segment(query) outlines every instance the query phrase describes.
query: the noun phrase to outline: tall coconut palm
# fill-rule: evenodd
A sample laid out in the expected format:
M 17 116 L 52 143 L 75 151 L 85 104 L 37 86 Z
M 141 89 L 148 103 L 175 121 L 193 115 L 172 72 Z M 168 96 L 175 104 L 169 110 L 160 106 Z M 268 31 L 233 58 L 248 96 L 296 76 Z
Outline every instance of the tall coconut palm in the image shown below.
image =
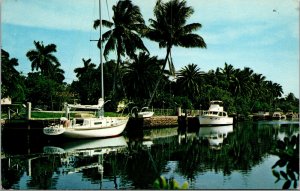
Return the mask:
M 187 48 L 196 47 L 202 48 L 206 48 L 206 44 L 204 40 L 200 35 L 193 33 L 195 31 L 201 28 L 203 26 L 199 23 L 186 24 L 187 20 L 194 12 L 193 8 L 186 5 L 186 0 L 171 0 L 165 3 L 160 0 L 158 0 L 154 8 L 154 13 L 155 19 L 149 19 L 150 26 L 144 34 L 149 39 L 159 43 L 159 48 L 166 48 L 166 55 L 164 60 L 164 64 L 161 71 L 164 71 L 169 59 L 169 68 L 174 75 L 175 71 L 172 61 L 171 54 L 171 50 L 173 46 L 179 46 Z M 159 83 L 163 75 L 157 80 L 156 86 L 148 103 L 150 105 Z
M 59 67 L 60 65 L 58 59 L 52 54 L 56 52 L 56 45 L 54 44 L 44 45 L 42 41 L 41 43 L 38 41 L 34 41 L 34 44 L 36 49 L 28 51 L 26 55 L 31 62 L 32 62 L 31 67 L 32 67 L 32 71 L 37 70 L 37 71 L 40 70 L 42 75 L 48 76 L 48 77 L 52 75 L 53 69 L 55 67 Z
M 119 71 L 119 67 L 122 63 L 121 56 L 125 56 L 125 52 L 129 57 L 134 57 L 136 51 L 139 50 L 148 51 L 140 37 L 139 32 L 145 27 L 144 22 L 142 15 L 138 6 L 132 4 L 131 0 L 119 0 L 116 5 L 113 6 L 113 22 L 105 20 L 100 21 L 99 19 L 94 21 L 94 28 L 100 27 L 101 22 L 103 26 L 110 28 L 110 29 L 102 35 L 102 41 L 106 42 L 103 54 L 106 60 L 108 59 L 108 56 L 111 51 L 115 50 L 117 54 L 117 64 L 115 69 L 114 84 L 115 88 L 116 79 Z M 101 37 L 98 42 L 98 47 L 100 48 Z

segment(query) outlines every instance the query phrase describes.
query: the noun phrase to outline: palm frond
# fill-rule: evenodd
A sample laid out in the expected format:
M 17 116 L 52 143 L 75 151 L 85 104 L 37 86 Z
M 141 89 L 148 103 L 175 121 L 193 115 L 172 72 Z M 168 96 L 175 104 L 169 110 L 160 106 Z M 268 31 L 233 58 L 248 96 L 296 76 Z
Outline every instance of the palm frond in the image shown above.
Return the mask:
M 203 38 L 200 36 L 196 34 L 187 34 L 179 37 L 177 43 L 176 41 L 176 45 L 174 42 L 174 45 L 189 48 L 195 47 L 206 48 L 207 46 Z
M 108 56 L 111 51 L 115 50 L 116 44 L 116 39 L 111 37 L 111 38 L 108 39 L 106 44 L 104 50 L 103 54 L 105 58 L 105 60 L 108 60 Z

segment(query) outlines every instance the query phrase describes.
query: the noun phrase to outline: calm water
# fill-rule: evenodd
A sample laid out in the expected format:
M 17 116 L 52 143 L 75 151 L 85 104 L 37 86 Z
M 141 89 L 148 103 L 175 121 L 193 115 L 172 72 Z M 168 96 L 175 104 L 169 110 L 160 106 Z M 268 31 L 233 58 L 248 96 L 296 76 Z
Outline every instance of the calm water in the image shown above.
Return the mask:
M 45 137 L 39 129 L 30 131 L 18 129 L 2 131 L 1 182 L 3 189 L 70 189 L 151 189 L 155 180 L 160 176 L 170 179 L 174 178 L 181 185 L 187 180 L 190 189 L 281 189 L 286 180 L 282 179 L 276 182 L 277 178 L 272 173 L 272 167 L 280 157 L 270 154 L 277 140 L 299 134 L 299 121 L 270 121 L 268 122 L 245 122 L 232 126 L 214 127 L 205 127 L 188 132 L 183 131 L 176 128 L 129 132 L 119 137 L 103 139 L 81 140 L 67 140 Z M 297 185 L 299 189 L 299 174 Z

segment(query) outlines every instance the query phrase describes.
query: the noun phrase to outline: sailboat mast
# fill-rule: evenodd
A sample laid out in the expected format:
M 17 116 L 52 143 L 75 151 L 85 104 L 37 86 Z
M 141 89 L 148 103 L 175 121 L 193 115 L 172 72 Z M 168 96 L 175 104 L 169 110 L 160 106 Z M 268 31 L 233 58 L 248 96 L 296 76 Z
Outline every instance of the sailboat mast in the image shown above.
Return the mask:
M 102 22 L 101 7 L 101 0 L 99 0 L 99 12 L 100 28 L 99 26 L 100 30 L 99 29 L 100 37 L 100 59 L 101 75 L 101 97 L 104 101 L 104 76 L 103 72 L 104 72 L 103 68 L 102 53 Z

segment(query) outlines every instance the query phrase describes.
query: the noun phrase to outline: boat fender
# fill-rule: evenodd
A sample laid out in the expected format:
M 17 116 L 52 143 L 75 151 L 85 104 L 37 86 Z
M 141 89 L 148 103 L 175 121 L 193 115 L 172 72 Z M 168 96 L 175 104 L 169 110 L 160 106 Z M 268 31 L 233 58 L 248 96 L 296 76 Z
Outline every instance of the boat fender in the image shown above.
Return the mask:
M 63 121 L 63 127 L 69 127 L 70 125 L 70 120 L 67 120 Z

